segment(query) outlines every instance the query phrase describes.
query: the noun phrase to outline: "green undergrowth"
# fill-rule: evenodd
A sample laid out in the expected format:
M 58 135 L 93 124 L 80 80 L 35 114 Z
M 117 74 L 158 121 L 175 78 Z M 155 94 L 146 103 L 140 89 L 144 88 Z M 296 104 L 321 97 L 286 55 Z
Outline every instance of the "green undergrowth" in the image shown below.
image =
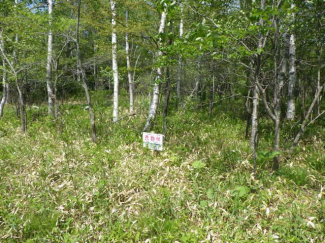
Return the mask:
M 205 109 L 188 112 L 172 110 L 168 119 L 168 129 L 164 142 L 164 151 L 159 153 L 142 148 L 141 132 L 146 116 L 148 101 L 138 98 L 136 116 L 128 116 L 126 99 L 121 100 L 120 121 L 116 124 L 111 122 L 111 97 L 103 92 L 93 96 L 99 140 L 97 144 L 92 143 L 90 137 L 87 105 L 80 99 L 70 100 L 60 107 L 61 117 L 55 121 L 48 117 L 46 106 L 32 106 L 28 108 L 28 133 L 24 135 L 19 132 L 19 123 L 13 107 L 7 106 L 5 116 L 0 121 L 0 242 L 324 242 L 325 229 L 324 168 L 325 163 L 323 133 L 307 135 L 294 159 L 282 163 L 279 172 L 272 172 L 272 136 L 266 128 L 260 132 L 265 135 L 260 141 L 257 173 L 253 174 L 252 159 L 248 141 L 244 137 L 245 121 L 226 113 L 221 105 L 216 107 L 212 117 L 207 116 Z M 155 132 L 162 132 L 162 121 L 159 113 L 155 126 Z

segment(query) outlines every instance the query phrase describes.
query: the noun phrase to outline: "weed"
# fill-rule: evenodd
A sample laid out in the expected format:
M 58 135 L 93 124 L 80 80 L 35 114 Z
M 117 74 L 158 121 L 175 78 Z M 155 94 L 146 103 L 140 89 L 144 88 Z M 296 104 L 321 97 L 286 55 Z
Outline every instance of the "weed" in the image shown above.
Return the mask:
M 45 115 L 47 107 L 41 106 L 36 110 L 29 110 L 29 132 L 25 135 L 19 134 L 19 126 L 14 109 L 8 106 L 5 115 L 0 121 L 0 242 L 11 242 L 185 242 L 324 242 L 324 195 L 322 190 L 324 169 L 323 164 L 324 145 L 321 134 L 316 138 L 309 137 L 306 144 L 300 146 L 306 151 L 280 167 L 278 175 L 268 172 L 268 165 L 275 155 L 271 152 L 258 152 L 258 174 L 252 174 L 251 156 L 248 142 L 244 138 L 245 121 L 223 111 L 227 106 L 217 106 L 211 118 L 204 110 L 188 112 L 172 110 L 168 119 L 169 128 L 164 141 L 164 152 L 154 153 L 142 148 L 141 130 L 145 121 L 148 101 L 139 96 L 136 108 L 138 112 L 136 117 L 123 119 L 117 124 L 110 123 L 111 109 L 108 91 L 94 93 L 93 97 L 99 140 L 97 144 L 93 144 L 89 138 L 89 121 L 85 103 L 77 97 L 66 102 L 60 109 L 62 122 L 52 120 Z M 259 151 L 270 151 L 269 144 L 269 139 L 260 141 Z M 121 100 L 121 116 L 127 115 L 127 98 Z M 267 135 L 270 124 L 265 121 L 261 127 L 263 133 Z M 157 119 L 155 132 L 159 132 L 162 126 L 162 119 Z

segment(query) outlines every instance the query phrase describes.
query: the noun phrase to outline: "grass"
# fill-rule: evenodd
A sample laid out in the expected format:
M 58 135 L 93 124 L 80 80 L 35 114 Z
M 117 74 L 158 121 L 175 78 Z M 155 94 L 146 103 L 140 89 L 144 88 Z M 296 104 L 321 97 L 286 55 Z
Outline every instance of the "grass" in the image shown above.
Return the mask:
M 300 145 L 300 151 L 295 158 L 282 165 L 278 173 L 272 173 L 267 158 L 260 162 L 257 175 L 252 174 L 251 154 L 248 143 L 244 138 L 245 121 L 227 114 L 220 105 L 212 118 L 208 117 L 205 111 L 171 112 L 168 122 L 169 129 L 166 135 L 164 152 L 154 153 L 142 148 L 141 131 L 145 121 L 147 104 L 139 98 L 137 105 L 138 112 L 136 117 L 127 117 L 127 98 L 121 101 L 121 117 L 126 116 L 117 124 L 110 123 L 111 111 L 109 100 L 105 93 L 98 93 L 93 97 L 100 143 L 92 144 L 90 137 L 86 104 L 78 100 L 71 100 L 61 107 L 62 118 L 56 122 L 46 116 L 46 106 L 28 108 L 29 128 L 27 135 L 19 133 L 19 124 L 12 107 L 7 106 L 4 118 L 0 120 L 0 242 L 325 242 L 324 157 L 324 144 L 321 139 L 324 134 L 307 136 L 306 143 Z M 265 128 L 265 139 L 260 140 L 260 154 L 270 150 L 270 139 Z M 156 124 L 156 132 L 162 132 L 162 121 L 159 115 Z

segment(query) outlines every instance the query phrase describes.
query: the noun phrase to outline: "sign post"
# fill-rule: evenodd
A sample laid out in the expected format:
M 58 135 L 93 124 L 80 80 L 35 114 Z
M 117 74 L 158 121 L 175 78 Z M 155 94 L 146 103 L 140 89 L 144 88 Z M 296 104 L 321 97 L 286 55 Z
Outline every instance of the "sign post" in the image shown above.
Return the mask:
M 161 134 L 149 133 L 143 132 L 143 146 L 144 148 L 148 148 L 152 150 L 161 151 L 163 150 L 163 136 L 165 136 Z

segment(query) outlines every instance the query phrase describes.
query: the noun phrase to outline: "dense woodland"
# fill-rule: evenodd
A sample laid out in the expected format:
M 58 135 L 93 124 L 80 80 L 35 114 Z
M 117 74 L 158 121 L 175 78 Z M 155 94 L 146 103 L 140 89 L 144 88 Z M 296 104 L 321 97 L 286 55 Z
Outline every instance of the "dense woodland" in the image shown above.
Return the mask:
M 321 0 L 96 0 L 2 0 L 0 4 L 0 72 L 2 76 L 0 95 L 0 241 L 9 242 L 283 242 L 324 242 L 325 226 L 324 176 L 325 172 L 325 105 L 323 99 L 325 84 L 325 1 Z M 165 148 L 161 153 L 142 148 L 141 133 L 146 131 L 165 134 Z

